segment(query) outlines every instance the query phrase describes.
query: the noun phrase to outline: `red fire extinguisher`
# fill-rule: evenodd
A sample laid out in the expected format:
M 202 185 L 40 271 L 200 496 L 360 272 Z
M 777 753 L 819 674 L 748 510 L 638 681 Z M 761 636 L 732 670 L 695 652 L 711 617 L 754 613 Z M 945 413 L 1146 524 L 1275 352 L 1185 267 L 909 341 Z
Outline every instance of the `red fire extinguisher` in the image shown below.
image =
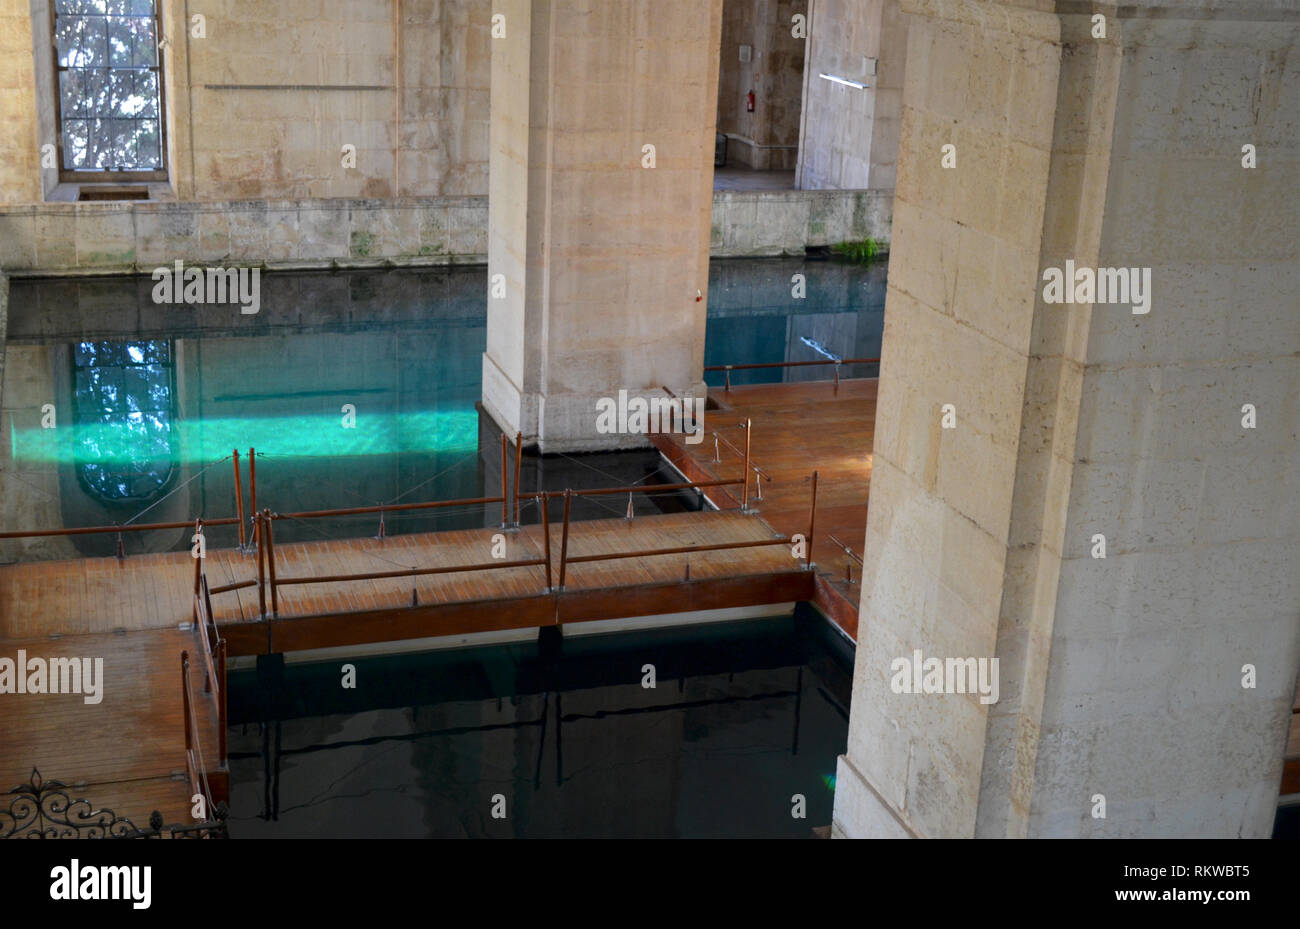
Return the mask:
M 746 108 L 747 112 L 754 112 L 755 108 L 755 93 L 751 90 L 747 95 Z

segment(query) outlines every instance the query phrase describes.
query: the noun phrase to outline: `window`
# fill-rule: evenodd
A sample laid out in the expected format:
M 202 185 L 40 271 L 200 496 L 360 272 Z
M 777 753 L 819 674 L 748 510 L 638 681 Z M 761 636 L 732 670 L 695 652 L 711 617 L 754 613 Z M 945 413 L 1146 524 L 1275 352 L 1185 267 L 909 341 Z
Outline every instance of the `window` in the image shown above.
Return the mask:
M 77 342 L 73 354 L 74 380 L 75 459 L 78 478 L 89 491 L 107 502 L 143 501 L 155 496 L 171 481 L 174 461 L 172 425 L 174 418 L 172 345 L 167 339 L 135 342 Z
M 55 73 L 60 145 L 60 178 L 66 180 L 166 179 L 161 69 L 157 38 L 160 32 L 155 0 L 54 0 Z

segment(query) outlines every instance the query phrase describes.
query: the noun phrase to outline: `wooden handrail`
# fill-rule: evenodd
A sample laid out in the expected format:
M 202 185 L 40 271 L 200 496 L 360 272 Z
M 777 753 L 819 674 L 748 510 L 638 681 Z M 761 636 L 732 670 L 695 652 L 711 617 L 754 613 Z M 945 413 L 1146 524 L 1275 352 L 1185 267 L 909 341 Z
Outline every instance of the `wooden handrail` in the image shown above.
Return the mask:
M 567 494 L 575 496 L 621 495 L 631 493 L 654 493 L 675 490 L 734 485 L 742 482 L 741 478 L 688 482 L 653 485 L 635 485 L 618 487 L 557 491 L 532 491 L 524 496 L 532 498 L 542 497 L 550 499 L 561 499 Z
M 471 505 L 502 503 L 502 498 L 495 496 L 444 501 L 435 501 L 419 503 L 396 504 L 289 513 L 273 513 L 268 510 L 265 511 L 270 519 L 306 519 L 323 517 L 399 511 Z
M 337 575 L 325 575 L 306 577 L 281 577 L 273 582 L 276 586 L 308 584 L 326 582 L 342 582 L 358 580 L 370 580 L 402 577 L 425 576 L 469 571 L 513 568 L 545 565 L 544 559 L 532 559 L 520 561 L 498 561 L 467 565 L 445 566 L 433 568 L 415 568 L 392 571 Z
M 245 581 L 233 583 L 216 587 L 209 590 L 209 594 L 219 594 L 258 585 L 257 579 L 250 579 Z
M 208 626 L 211 618 L 204 608 L 203 598 L 200 594 L 195 597 L 195 609 L 203 654 L 205 670 L 205 692 L 212 692 L 214 687 L 215 671 L 213 660 L 214 647 L 208 632 Z
M 724 391 L 730 392 L 731 388 L 731 371 L 736 370 L 769 369 L 776 368 L 827 365 L 835 365 L 834 380 L 836 389 L 838 389 L 840 366 L 844 365 L 880 363 L 881 358 L 865 358 L 861 359 L 823 359 L 808 361 L 794 361 L 763 363 L 753 363 L 705 366 L 704 371 L 725 371 Z
M 826 359 L 807 361 L 792 361 L 782 362 L 737 364 L 705 366 L 703 371 L 722 371 L 773 368 L 805 366 L 830 365 L 841 365 L 879 363 L 881 358 L 860 358 L 858 359 L 845 359 L 838 361 Z
M 144 524 L 125 524 L 110 526 L 83 527 L 56 529 L 12 531 L 0 532 L 0 539 L 45 537 L 103 533 L 114 533 L 138 531 L 149 531 L 188 528 L 194 525 L 193 519 L 179 522 Z M 240 521 L 237 516 L 227 518 L 203 519 L 204 525 L 211 526 L 233 525 Z
M 183 712 L 183 723 L 185 730 L 186 754 L 186 765 L 191 794 L 201 795 L 210 806 L 214 799 L 207 788 L 207 773 L 201 760 L 202 756 L 201 746 L 196 742 L 197 718 L 195 714 L 189 680 L 189 660 L 188 651 L 182 651 L 181 659 Z M 226 761 L 225 726 L 225 715 L 223 702 L 218 700 L 217 711 L 219 730 L 218 751 L 223 769 Z
M 660 555 L 680 554 L 757 547 L 776 544 L 788 544 L 793 540 L 785 535 L 768 539 L 737 542 L 682 546 L 669 548 L 610 553 L 582 556 L 569 556 L 566 563 L 572 564 L 621 559 L 635 557 L 648 557 Z
M 201 643 L 203 649 L 206 678 L 205 691 L 213 694 L 217 716 L 220 766 L 224 769 L 227 758 L 226 735 L 227 709 L 226 686 L 226 643 L 215 620 L 212 608 L 206 575 L 202 575 L 202 592 L 197 595 L 195 608 Z M 251 581 L 239 586 L 248 586 L 255 582 Z
M 266 589 L 270 587 L 270 617 L 279 617 L 279 587 L 284 586 L 428 576 L 498 569 L 544 567 L 546 590 L 564 591 L 568 565 L 611 560 L 739 549 L 791 543 L 791 538 L 783 535 L 761 540 L 690 545 L 570 557 L 568 550 L 573 497 L 653 493 L 743 484 L 742 507 L 747 509 L 748 501 L 752 421 L 747 419 L 743 425 L 746 435 L 742 476 L 736 478 L 558 491 L 534 491 L 531 495 L 540 505 L 543 537 L 543 557 L 505 562 L 495 560 L 484 563 L 345 574 L 282 577 L 278 574 L 273 525 L 275 519 L 302 519 L 392 511 L 418 510 L 481 504 L 502 504 L 502 526 L 510 525 L 510 497 L 514 497 L 514 517 L 517 525 L 521 495 L 518 488 L 522 454 L 522 432 L 516 432 L 515 485 L 512 494 L 509 482 L 509 441 L 503 433 L 500 439 L 502 492 L 500 496 L 345 508 L 277 514 L 266 508 L 252 511 L 253 539 L 256 543 L 257 577 L 209 588 L 203 559 L 195 558 L 194 621 L 199 625 L 205 665 L 206 690 L 213 693 L 214 683 L 219 704 L 226 702 L 217 664 L 225 646 L 212 610 L 211 595 L 258 587 L 260 617 L 268 619 Z M 553 574 L 548 503 L 559 496 L 565 500 L 557 583 L 552 585 Z M 197 536 L 207 525 L 239 524 L 242 548 L 244 512 L 237 449 L 232 456 L 236 478 L 236 503 L 240 516 L 206 521 L 200 518 L 192 522 Z M 189 527 L 189 522 L 41 531 L 35 534 L 51 535 Z M 255 450 L 249 449 L 250 498 L 254 506 L 257 500 Z M 814 529 L 817 473 L 813 475 L 813 511 L 810 515 L 809 540 Z M 19 536 L 23 533 L 5 533 L 0 538 Z

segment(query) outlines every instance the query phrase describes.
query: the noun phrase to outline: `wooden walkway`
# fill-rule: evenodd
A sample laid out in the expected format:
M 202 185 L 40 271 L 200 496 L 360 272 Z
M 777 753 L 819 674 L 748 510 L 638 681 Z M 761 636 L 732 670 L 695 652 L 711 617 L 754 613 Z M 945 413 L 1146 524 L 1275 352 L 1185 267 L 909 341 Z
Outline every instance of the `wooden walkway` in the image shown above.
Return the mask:
M 213 596 L 214 611 L 232 655 L 300 650 L 474 632 L 529 628 L 586 621 L 799 601 L 810 597 L 813 579 L 783 544 L 746 548 L 607 560 L 567 565 L 564 590 L 549 589 L 543 565 L 422 576 L 331 582 L 282 587 L 277 616 L 269 621 L 259 620 L 255 588 Z M 493 561 L 494 537 L 504 536 L 503 562 L 544 560 L 545 545 L 541 526 L 526 526 L 514 531 L 487 529 L 275 546 L 279 578 L 483 564 Z M 760 519 L 737 513 L 702 512 L 571 523 L 567 557 L 766 540 L 778 535 Z M 552 589 L 558 586 L 562 529 L 551 524 Z
M 787 535 L 807 531 L 809 507 L 809 476 L 814 469 L 820 473 L 813 553 L 817 576 L 815 602 L 856 641 L 861 565 L 830 540 L 834 535 L 861 559 L 864 545 L 878 379 L 841 380 L 837 390 L 830 381 L 734 386 L 730 391 L 712 390 L 709 397 L 719 405 L 704 414 L 705 441 L 690 446 L 679 433 L 652 436 L 653 443 L 690 481 L 738 477 L 742 466 L 745 419 L 752 420 L 751 462 L 771 478 L 762 480 L 762 501 L 751 482 L 750 503 L 775 530 Z M 709 498 L 723 510 L 741 506 L 741 487 L 711 488 Z M 716 462 L 714 432 L 734 445 L 718 441 Z
M 158 809 L 167 824 L 191 823 L 191 790 L 187 781 L 181 667 L 181 653 L 187 650 L 191 656 L 190 689 L 194 697 L 200 745 L 209 768 L 217 767 L 217 712 L 211 695 L 206 693 L 196 632 L 175 628 L 123 633 L 0 640 L 0 656 L 15 659 L 21 648 L 28 658 L 103 658 L 100 703 L 87 704 L 82 694 L 0 694 L 4 724 L 0 728 L 0 793 L 28 781 L 36 767 L 44 781 L 62 781 L 72 799 L 85 799 L 96 809 L 108 808 L 145 829 L 151 812 Z
M 0 567 L 0 656 L 103 658 L 104 698 L 95 705 L 74 694 L 0 694 L 5 723 L 0 729 L 0 791 L 27 781 L 36 767 L 44 779 L 68 784 L 68 794 L 144 825 L 155 808 L 168 824 L 189 822 L 191 788 L 187 782 L 180 652 L 188 649 L 201 750 L 219 799 L 228 789 L 219 766 L 216 703 L 203 689 L 202 643 L 193 625 L 194 559 L 185 551 L 157 555 L 25 563 Z M 791 603 L 811 598 L 814 579 L 784 544 L 567 563 L 564 589 L 557 589 L 563 528 L 550 526 L 551 588 L 543 564 L 435 575 L 281 585 L 277 615 L 263 618 L 256 586 L 211 595 L 212 609 L 231 656 L 247 655 L 710 609 Z M 540 525 L 511 530 L 494 529 L 282 544 L 274 546 L 278 580 L 514 561 L 544 561 L 545 539 Z M 762 519 L 734 511 L 686 513 L 570 523 L 567 558 L 780 539 Z M 209 550 L 203 565 L 210 588 L 257 578 L 256 557 L 234 550 Z
M 213 612 L 233 656 L 282 651 L 695 610 L 792 602 L 810 598 L 813 579 L 785 544 L 567 564 L 564 591 L 549 591 L 543 565 L 431 575 L 280 586 L 275 619 L 263 621 L 256 586 L 212 595 Z M 176 627 L 192 618 L 194 563 L 187 551 L 159 555 L 28 563 L 0 567 L 0 640 L 54 633 L 76 635 Z M 540 525 L 515 530 L 487 529 L 282 544 L 275 545 L 278 580 L 544 559 L 544 542 Z M 758 541 L 778 536 L 762 519 L 732 511 L 669 514 L 571 523 L 568 557 Z M 211 588 L 256 578 L 256 557 L 231 550 L 208 550 L 204 569 Z M 551 523 L 552 587 L 557 585 L 562 528 Z M 494 559 L 494 537 L 506 540 Z

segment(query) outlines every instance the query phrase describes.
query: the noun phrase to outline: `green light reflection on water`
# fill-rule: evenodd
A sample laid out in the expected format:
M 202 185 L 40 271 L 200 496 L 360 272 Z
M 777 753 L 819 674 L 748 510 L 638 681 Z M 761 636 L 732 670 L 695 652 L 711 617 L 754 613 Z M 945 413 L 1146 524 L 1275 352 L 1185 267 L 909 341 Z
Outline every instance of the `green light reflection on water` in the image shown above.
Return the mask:
M 229 455 L 232 449 L 257 448 L 258 453 L 283 457 L 346 457 L 400 453 L 469 452 L 478 447 L 478 415 L 473 408 L 403 413 L 357 413 L 355 428 L 343 428 L 341 414 L 300 416 L 215 418 L 173 421 L 168 437 L 174 461 L 181 463 L 209 462 Z M 157 438 L 145 439 L 138 430 L 124 423 L 84 423 L 48 429 L 37 427 L 19 428 L 11 421 L 11 446 L 14 460 L 26 463 L 97 463 L 105 465 L 126 465 L 156 457 Z

